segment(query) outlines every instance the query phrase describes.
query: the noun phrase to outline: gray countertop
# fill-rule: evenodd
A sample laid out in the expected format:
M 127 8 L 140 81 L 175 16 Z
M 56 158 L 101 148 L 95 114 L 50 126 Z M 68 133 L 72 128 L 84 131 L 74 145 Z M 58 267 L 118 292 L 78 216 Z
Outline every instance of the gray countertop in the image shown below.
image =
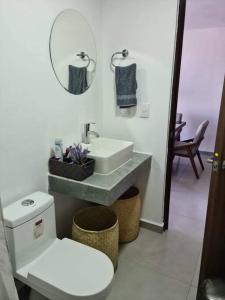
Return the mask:
M 65 194 L 71 197 L 105 205 L 110 205 L 117 199 L 131 186 L 135 184 L 138 177 L 141 171 L 146 168 L 150 170 L 151 162 L 151 155 L 135 152 L 134 151 L 132 159 L 127 162 L 111 173 L 104 175 L 99 174 L 95 173 L 91 176 L 82 181 L 77 181 L 54 175 L 49 174 L 49 191 L 54 192 Z

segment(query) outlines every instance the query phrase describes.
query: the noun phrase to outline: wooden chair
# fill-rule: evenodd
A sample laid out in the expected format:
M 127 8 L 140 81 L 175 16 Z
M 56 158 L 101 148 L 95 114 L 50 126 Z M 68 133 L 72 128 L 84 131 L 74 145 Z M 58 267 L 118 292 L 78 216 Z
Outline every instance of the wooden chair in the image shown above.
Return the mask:
M 203 171 L 204 167 L 199 150 L 199 147 L 204 138 L 204 135 L 206 130 L 209 123 L 208 119 L 200 124 L 195 134 L 194 138 L 182 141 L 175 141 L 174 146 L 173 157 L 177 156 L 189 158 L 195 174 L 197 179 L 199 179 L 199 177 L 198 173 L 194 159 L 197 154 L 198 158 Z
M 177 131 L 176 132 L 174 138 L 175 141 L 180 141 L 180 136 L 183 129 L 182 127 Z M 176 116 L 176 124 L 180 124 L 182 123 L 182 119 L 183 115 L 182 113 L 177 113 Z
M 177 113 L 176 116 L 176 123 L 178 124 L 182 123 L 182 119 L 183 115 L 182 113 Z

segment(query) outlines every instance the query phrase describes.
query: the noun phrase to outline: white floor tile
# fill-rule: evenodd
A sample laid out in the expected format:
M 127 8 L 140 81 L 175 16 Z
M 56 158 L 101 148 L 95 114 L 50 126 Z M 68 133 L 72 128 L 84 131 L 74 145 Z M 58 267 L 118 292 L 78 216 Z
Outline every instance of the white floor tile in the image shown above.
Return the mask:
M 188 294 L 189 286 L 184 284 L 181 282 L 160 274 L 156 272 L 147 266 L 141 265 L 128 259 L 123 259 L 125 260 L 120 261 L 120 265 L 117 271 L 115 280 L 113 285 L 113 289 L 107 300 L 123 300 L 127 299 L 132 300 L 186 300 Z
M 133 242 L 128 244 L 122 245 L 120 249 L 118 269 L 115 275 L 115 279 L 112 292 L 107 300 L 122 300 L 126 299 L 133 300 L 196 300 L 196 296 L 200 263 L 202 244 L 204 233 L 205 216 L 207 207 L 211 168 L 205 164 L 206 170 L 202 172 L 199 181 L 195 178 L 193 171 L 188 160 L 180 160 L 179 165 L 174 165 L 174 173 L 172 179 L 171 208 L 170 215 L 169 230 L 163 234 L 159 234 L 142 228 L 138 238 Z M 204 162 L 208 157 L 203 157 Z

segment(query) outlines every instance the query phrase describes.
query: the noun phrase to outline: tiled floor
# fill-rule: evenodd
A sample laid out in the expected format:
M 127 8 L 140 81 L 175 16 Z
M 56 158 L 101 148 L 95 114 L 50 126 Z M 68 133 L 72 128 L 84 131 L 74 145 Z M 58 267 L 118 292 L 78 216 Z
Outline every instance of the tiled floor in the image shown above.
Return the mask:
M 203 158 L 206 169 L 201 175 L 200 179 L 196 180 L 190 166 L 189 162 L 184 159 L 174 161 L 174 169 L 172 181 L 172 187 L 170 217 L 170 224 L 168 232 L 162 234 L 158 234 L 145 229 L 141 229 L 138 239 L 130 244 L 123 245 L 120 250 L 119 263 L 116 273 L 112 292 L 106 300 L 195 300 L 200 262 L 200 255 L 204 230 L 204 226 L 210 177 L 210 168 L 205 161 L 208 158 L 204 155 Z

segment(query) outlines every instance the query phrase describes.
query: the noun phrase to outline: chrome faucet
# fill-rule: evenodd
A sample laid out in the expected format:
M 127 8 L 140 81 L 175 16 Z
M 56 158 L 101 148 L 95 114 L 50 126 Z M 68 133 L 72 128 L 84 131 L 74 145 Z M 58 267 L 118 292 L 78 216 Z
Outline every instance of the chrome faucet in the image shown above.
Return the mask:
M 90 129 L 90 125 L 93 124 L 97 124 L 95 123 L 85 123 L 84 126 L 84 132 L 83 139 L 83 143 L 88 144 L 90 144 L 90 135 L 94 135 L 95 137 L 99 137 L 99 134 L 95 131 L 91 131 Z

